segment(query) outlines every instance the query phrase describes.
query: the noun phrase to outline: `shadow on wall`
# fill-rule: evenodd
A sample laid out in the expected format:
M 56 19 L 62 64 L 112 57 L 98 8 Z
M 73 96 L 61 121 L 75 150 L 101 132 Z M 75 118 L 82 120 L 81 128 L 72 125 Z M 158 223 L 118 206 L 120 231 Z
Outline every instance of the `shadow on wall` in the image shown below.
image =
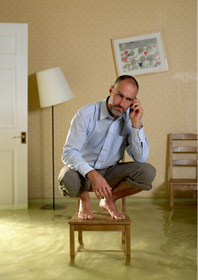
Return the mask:
M 42 127 L 42 116 L 40 106 L 38 91 L 37 83 L 36 74 L 28 76 L 28 115 L 32 117 L 29 118 L 28 127 L 28 169 L 29 191 L 29 197 L 36 197 L 40 198 L 44 197 L 44 180 L 43 176 L 44 168 L 43 169 L 44 163 L 44 157 L 42 148 L 44 144 L 43 134 Z
M 158 198 L 168 198 L 169 196 L 167 184 L 168 183 L 164 182 L 160 185 L 156 187 L 158 188 L 154 188 L 153 194 L 154 193 L 153 197 Z
M 160 185 L 156 187 L 158 188 L 154 188 L 154 197 L 159 198 L 167 198 L 169 197 L 168 184 L 168 136 L 167 134 L 166 148 L 165 146 L 166 150 L 165 165 L 165 169 L 164 182 Z M 157 170 L 156 176 L 158 176 L 158 172 Z
M 40 107 L 38 91 L 37 85 L 36 74 L 35 74 L 28 76 L 28 110 L 29 112 L 34 111 L 40 109 Z

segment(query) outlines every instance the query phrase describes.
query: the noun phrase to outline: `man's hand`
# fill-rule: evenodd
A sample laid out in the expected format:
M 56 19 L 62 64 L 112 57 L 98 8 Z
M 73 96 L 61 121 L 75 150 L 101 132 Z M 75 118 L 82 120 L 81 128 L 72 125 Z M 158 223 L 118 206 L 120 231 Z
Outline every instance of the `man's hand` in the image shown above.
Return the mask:
M 140 129 L 142 126 L 141 120 L 143 113 L 143 107 L 142 109 L 141 104 L 139 100 L 140 99 L 135 98 L 133 101 L 132 105 L 131 106 L 132 111 L 131 111 L 129 116 L 131 120 L 132 124 L 133 127 L 136 128 Z
M 92 170 L 86 174 L 87 178 L 89 178 L 92 187 L 98 199 L 109 198 L 112 196 L 111 188 L 102 175 L 95 170 Z

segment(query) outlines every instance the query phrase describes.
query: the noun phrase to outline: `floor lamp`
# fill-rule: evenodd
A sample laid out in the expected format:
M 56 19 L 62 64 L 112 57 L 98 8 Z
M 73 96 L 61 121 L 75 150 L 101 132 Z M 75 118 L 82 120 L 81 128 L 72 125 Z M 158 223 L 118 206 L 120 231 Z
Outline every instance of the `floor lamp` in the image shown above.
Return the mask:
M 70 87 L 61 70 L 60 67 L 54 67 L 56 68 L 52 68 L 41 71 L 36 73 L 38 89 L 39 94 L 40 106 L 41 108 L 46 107 L 50 107 L 51 105 L 52 111 L 52 164 L 53 196 L 53 203 L 52 205 L 48 205 L 44 208 L 46 209 L 52 209 L 52 207 L 55 211 L 55 188 L 54 165 L 54 105 L 56 105 L 64 102 L 69 100 L 74 97 Z

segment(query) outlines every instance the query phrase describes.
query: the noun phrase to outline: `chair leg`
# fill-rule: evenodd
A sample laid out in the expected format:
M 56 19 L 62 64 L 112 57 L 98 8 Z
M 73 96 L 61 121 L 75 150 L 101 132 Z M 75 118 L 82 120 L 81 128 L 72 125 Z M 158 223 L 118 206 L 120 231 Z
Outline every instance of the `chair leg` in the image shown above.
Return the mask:
M 126 265 L 129 265 L 130 264 L 131 252 L 130 237 L 130 225 L 126 225 L 126 248 L 125 246 L 126 250 Z
M 198 194 L 198 191 L 196 190 L 194 191 L 193 192 L 193 198 L 197 198 Z
M 173 208 L 174 206 L 174 188 L 172 184 L 171 183 L 169 187 L 170 195 L 170 207 Z
M 71 225 L 70 223 L 70 261 L 72 265 L 74 263 L 75 255 L 75 240 L 74 229 L 74 225 Z

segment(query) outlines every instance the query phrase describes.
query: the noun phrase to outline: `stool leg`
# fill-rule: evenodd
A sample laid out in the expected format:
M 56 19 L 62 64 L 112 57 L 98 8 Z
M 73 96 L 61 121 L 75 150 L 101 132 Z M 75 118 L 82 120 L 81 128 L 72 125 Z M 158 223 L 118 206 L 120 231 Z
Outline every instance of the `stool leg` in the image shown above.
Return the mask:
M 82 232 L 80 229 L 78 232 L 78 241 L 82 248 L 83 244 Z
M 125 244 L 125 238 L 126 240 L 125 235 L 125 231 L 122 231 L 122 245 Z
M 126 265 L 129 265 L 130 263 L 131 253 L 130 238 L 130 225 L 126 225 L 126 248 L 125 246 L 126 250 Z
M 72 265 L 74 263 L 75 255 L 75 240 L 74 229 L 74 225 L 70 224 L 70 260 Z

